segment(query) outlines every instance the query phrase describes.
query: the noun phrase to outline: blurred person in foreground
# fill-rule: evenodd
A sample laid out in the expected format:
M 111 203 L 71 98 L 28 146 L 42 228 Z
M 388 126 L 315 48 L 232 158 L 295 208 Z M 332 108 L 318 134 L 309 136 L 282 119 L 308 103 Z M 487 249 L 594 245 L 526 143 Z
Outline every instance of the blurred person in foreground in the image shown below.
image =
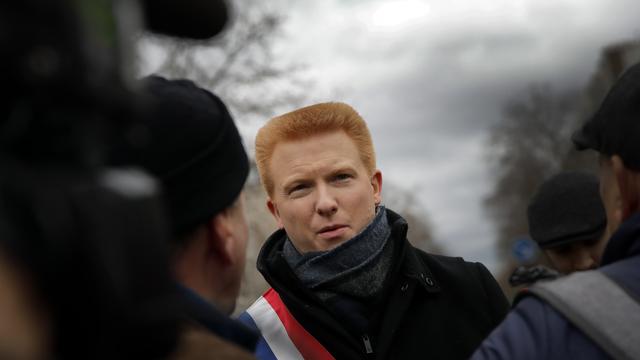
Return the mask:
M 178 342 L 180 331 L 179 305 L 168 270 L 168 245 L 164 228 L 166 222 L 156 197 L 155 182 L 144 174 L 107 168 L 104 163 L 106 144 L 126 126 L 126 119 L 134 115 L 135 93 L 129 86 L 128 70 L 134 63 L 128 57 L 138 21 L 135 0 L 109 1 L 24 0 L 0 2 L 0 68 L 7 91 L 1 99 L 0 113 L 0 359 L 162 359 L 171 356 Z M 220 30 L 226 20 L 226 12 L 215 28 L 209 27 L 209 37 Z M 160 9 L 163 5 L 157 4 L 148 8 Z
M 562 274 L 594 269 L 598 267 L 608 238 L 606 231 L 606 215 L 599 192 L 599 181 L 595 175 L 581 172 L 567 171 L 555 175 L 544 181 L 531 199 L 527 211 L 530 236 L 538 245 L 550 263 L 557 272 L 542 266 L 527 268 L 519 267 L 510 279 L 510 283 L 532 283 L 539 279 L 550 279 Z
M 0 39 L 0 66 L 9 92 L 3 97 L 0 118 L 0 289 L 0 357 L 6 359 L 160 359 L 175 355 L 180 359 L 192 358 L 198 354 L 173 353 L 180 333 L 180 302 L 169 274 L 166 222 L 157 199 L 155 181 L 142 173 L 106 168 L 105 145 L 128 130 L 128 119 L 135 117 L 136 93 L 131 87 L 132 49 L 139 21 L 136 0 L 78 1 L 56 0 L 3 1 L 0 7 L 1 34 Z M 160 0 L 142 2 L 147 22 L 153 30 L 169 35 L 194 38 L 208 38 L 220 32 L 228 19 L 224 0 L 189 0 L 178 3 Z M 194 344 L 190 332 L 181 343 Z
M 523 296 L 504 322 L 491 334 L 474 355 L 472 359 L 609 359 L 636 359 L 640 357 L 640 333 L 636 330 L 640 320 L 640 307 L 637 300 L 640 295 L 640 121 L 640 65 L 634 65 L 622 75 L 607 95 L 597 112 L 571 139 L 578 149 L 593 149 L 600 153 L 600 192 L 607 219 L 607 232 L 612 234 L 604 250 L 599 269 L 575 273 L 557 280 L 535 285 Z
M 145 140 L 137 146 L 122 145 L 114 147 L 112 154 L 112 164 L 123 166 L 138 166 L 156 176 L 161 182 L 172 228 L 172 270 L 185 303 L 188 321 L 208 334 L 219 343 L 211 350 L 215 358 L 249 358 L 255 347 L 257 335 L 245 326 L 228 318 L 235 306 L 245 265 L 245 254 L 248 237 L 242 190 L 249 172 L 249 163 L 238 131 L 225 105 L 217 96 L 187 80 L 169 80 L 155 75 L 142 79 L 142 90 L 147 99 L 147 115 L 134 125 Z
M 154 194 L 153 180 L 142 175 L 112 170 L 101 174 L 86 173 L 73 167 L 42 165 L 22 162 L 3 152 L 0 156 L 0 312 L 0 359 L 160 359 L 169 357 L 177 346 L 180 320 L 178 313 L 179 305 L 168 271 L 168 246 L 162 226 L 165 220 Z
M 406 239 L 408 226 L 403 218 L 382 204 L 382 172 L 377 169 L 372 139 L 365 122 L 354 109 L 344 103 L 322 103 L 299 109 L 270 120 L 259 132 L 256 139 L 256 159 L 261 179 L 268 196 L 267 206 L 280 227 L 264 244 L 258 257 L 258 269 L 272 287 L 239 318 L 260 330 L 262 335 L 257 354 L 260 359 L 343 359 L 385 358 L 407 359 L 430 358 L 464 359 L 503 318 L 508 309 L 508 303 L 494 279 L 483 265 L 456 258 L 428 254 L 413 247 Z

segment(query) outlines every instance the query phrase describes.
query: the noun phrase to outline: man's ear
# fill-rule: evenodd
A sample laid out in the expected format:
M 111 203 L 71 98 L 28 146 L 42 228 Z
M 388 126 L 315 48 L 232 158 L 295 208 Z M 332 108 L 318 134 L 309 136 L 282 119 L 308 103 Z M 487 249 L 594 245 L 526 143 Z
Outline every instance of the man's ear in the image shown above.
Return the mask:
M 622 220 L 626 219 L 639 210 L 640 190 L 639 175 L 625 167 L 622 159 L 617 155 L 611 156 L 612 168 L 620 193 L 622 212 Z
M 373 191 L 374 199 L 376 205 L 380 204 L 382 200 L 382 174 L 380 170 L 378 169 L 377 168 L 371 178 L 371 183 Z
M 232 220 L 228 211 L 223 210 L 212 218 L 209 222 L 209 236 L 208 241 L 210 251 L 225 265 L 233 264 L 235 260 L 234 254 L 236 249 L 234 248 L 239 245 L 234 237 Z
M 278 228 L 282 229 L 284 226 L 281 219 L 277 205 L 269 196 L 267 199 L 267 207 L 273 216 L 277 223 Z

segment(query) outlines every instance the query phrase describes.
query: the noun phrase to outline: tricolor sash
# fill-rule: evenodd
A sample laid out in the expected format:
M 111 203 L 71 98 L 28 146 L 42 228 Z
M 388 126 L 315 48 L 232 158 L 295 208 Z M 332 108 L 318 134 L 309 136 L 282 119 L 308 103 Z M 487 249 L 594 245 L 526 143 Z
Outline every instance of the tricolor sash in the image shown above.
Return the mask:
M 304 329 L 288 310 L 275 290 L 269 289 L 248 308 L 239 318 L 244 323 L 257 328 L 260 332 L 262 337 L 257 346 L 256 355 L 258 359 L 269 360 L 295 360 L 299 359 L 316 360 L 333 360 L 334 358 L 308 331 Z

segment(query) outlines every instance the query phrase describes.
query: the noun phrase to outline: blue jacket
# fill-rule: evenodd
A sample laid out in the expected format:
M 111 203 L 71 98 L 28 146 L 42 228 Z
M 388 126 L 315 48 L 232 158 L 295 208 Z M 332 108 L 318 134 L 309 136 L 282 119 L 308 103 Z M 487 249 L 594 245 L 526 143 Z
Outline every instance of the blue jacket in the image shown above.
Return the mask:
M 608 355 L 548 304 L 533 296 L 528 296 L 518 303 L 502 324 L 494 330 L 472 357 L 473 360 L 490 359 L 609 359 Z M 627 220 L 612 237 L 606 247 L 602 260 L 602 266 L 600 270 L 632 294 L 640 297 L 640 212 Z

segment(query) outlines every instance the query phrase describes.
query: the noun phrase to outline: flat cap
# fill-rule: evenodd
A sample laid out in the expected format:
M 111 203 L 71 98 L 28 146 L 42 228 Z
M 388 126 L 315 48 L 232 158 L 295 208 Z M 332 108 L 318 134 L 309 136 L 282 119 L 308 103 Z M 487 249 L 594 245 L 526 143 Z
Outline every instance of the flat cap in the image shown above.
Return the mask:
M 572 137 L 575 147 L 579 150 L 592 149 L 606 156 L 617 155 L 621 157 L 625 165 L 631 169 L 640 170 L 640 64 L 635 64 L 628 69 L 617 81 L 608 93 L 597 111 Z
M 606 224 L 606 214 L 599 193 L 599 183 L 597 177 L 591 174 L 579 172 L 562 172 L 546 180 L 539 188 L 531 200 L 527 211 L 529 226 L 529 232 L 532 239 L 538 243 L 541 248 L 545 248 L 564 245 L 573 242 L 589 240 L 599 238 L 605 230 Z

